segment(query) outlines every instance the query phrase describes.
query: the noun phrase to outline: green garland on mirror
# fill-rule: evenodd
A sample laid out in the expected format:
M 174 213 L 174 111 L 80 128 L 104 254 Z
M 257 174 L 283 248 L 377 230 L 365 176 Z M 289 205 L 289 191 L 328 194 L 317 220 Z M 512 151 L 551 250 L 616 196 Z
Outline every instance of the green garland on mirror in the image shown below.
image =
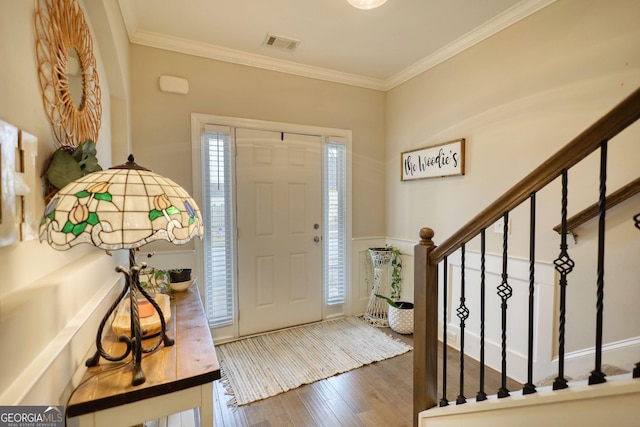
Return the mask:
M 67 146 L 63 146 L 59 148 L 53 153 L 47 166 L 46 165 L 45 180 L 46 191 L 45 198 L 47 202 L 51 199 L 56 192 L 71 182 L 89 173 L 102 170 L 102 168 L 98 163 L 96 150 L 94 140 L 87 140 L 75 148 Z

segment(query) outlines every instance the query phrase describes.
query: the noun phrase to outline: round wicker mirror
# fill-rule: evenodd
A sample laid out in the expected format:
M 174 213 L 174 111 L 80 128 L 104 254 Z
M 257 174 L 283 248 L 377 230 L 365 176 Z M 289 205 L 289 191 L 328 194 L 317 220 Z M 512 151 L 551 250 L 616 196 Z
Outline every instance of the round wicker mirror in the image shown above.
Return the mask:
M 88 139 L 97 142 L 101 118 L 101 97 L 98 76 L 90 31 L 82 10 L 75 0 L 37 0 L 35 16 L 36 42 L 39 81 L 42 93 L 45 110 L 51 124 L 55 139 L 60 146 L 75 148 Z M 79 86 L 74 89 L 73 84 Z

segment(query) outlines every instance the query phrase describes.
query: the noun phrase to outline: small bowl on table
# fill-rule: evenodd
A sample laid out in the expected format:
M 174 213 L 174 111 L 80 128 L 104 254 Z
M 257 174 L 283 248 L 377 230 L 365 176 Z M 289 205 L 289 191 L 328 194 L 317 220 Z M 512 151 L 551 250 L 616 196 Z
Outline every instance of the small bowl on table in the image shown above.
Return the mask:
M 178 282 L 170 282 L 169 285 L 172 290 L 177 292 L 181 292 L 186 290 L 196 281 L 196 277 L 186 281 Z

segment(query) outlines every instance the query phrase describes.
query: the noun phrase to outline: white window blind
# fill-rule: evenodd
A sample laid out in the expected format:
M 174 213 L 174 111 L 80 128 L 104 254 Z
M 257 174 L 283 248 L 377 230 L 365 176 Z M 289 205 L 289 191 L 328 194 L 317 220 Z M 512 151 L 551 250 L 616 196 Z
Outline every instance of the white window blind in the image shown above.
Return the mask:
M 327 305 L 343 304 L 345 300 L 345 292 L 347 279 L 346 252 L 347 213 L 346 198 L 346 144 L 338 142 L 330 141 L 325 145 L 324 178 L 324 205 L 325 209 L 324 258 L 325 297 Z
M 230 129 L 206 126 L 203 138 L 204 145 L 203 180 L 203 205 L 205 221 L 204 252 L 204 272 L 205 306 L 208 319 L 211 326 L 220 326 L 233 323 L 234 295 L 234 261 L 233 257 L 234 249 L 234 238 L 232 187 L 232 155 Z

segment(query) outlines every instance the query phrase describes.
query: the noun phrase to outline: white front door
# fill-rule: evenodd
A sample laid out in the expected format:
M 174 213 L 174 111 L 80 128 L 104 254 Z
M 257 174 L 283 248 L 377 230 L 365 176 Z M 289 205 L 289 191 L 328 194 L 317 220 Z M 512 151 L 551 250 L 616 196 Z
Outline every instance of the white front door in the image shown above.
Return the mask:
M 238 238 L 238 284 L 239 334 L 243 336 L 320 320 L 322 316 L 322 258 L 321 154 L 321 137 L 246 129 L 236 129 L 237 218 Z

